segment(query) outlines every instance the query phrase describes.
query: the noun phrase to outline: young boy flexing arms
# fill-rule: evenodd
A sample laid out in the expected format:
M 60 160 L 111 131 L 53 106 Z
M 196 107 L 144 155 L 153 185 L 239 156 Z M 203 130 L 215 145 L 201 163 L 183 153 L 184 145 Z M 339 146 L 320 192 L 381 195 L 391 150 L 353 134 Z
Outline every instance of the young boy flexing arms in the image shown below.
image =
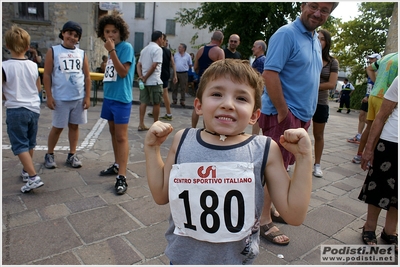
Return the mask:
M 280 143 L 296 156 L 296 164 L 292 180 L 288 175 L 283 163 L 279 147 L 271 138 L 260 135 L 249 135 L 244 132 L 248 125 L 254 125 L 260 115 L 261 95 L 263 84 L 262 78 L 250 65 L 248 61 L 227 59 L 214 62 L 203 74 L 194 104 L 196 113 L 203 116 L 205 129 L 190 128 L 178 131 L 175 136 L 165 163 L 160 155 L 160 147 L 174 128 L 169 124 L 158 121 L 151 126 L 145 138 L 146 167 L 148 183 L 155 202 L 160 205 L 170 203 L 171 212 L 170 223 L 166 236 L 168 242 L 166 253 L 172 264 L 251 264 L 259 252 L 259 237 L 260 219 L 263 203 L 263 187 L 266 183 L 277 209 L 286 222 L 293 225 L 300 225 L 305 218 L 312 188 L 312 153 L 311 142 L 305 129 L 288 129 L 280 139 Z
M 12 152 L 17 155 L 23 166 L 21 177 L 26 184 L 21 188 L 21 192 L 27 192 L 35 188 L 43 186 L 41 179 L 37 174 L 32 159 L 33 153 L 33 149 L 36 145 L 36 139 L 38 128 L 38 122 L 40 115 L 40 104 L 39 93 L 41 88 L 39 75 L 36 64 L 25 57 L 25 53 L 29 49 L 30 43 L 30 35 L 20 27 L 12 26 L 5 34 L 6 47 L 11 51 L 11 57 L 8 61 L 2 62 L 2 96 L 5 101 L 7 132 L 10 140 Z

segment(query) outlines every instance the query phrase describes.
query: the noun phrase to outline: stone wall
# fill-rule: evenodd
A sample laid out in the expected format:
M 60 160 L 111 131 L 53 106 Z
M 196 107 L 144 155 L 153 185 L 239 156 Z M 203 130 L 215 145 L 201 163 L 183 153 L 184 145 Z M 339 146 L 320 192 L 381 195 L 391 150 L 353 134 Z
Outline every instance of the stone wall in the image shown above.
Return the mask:
M 71 20 L 77 22 L 82 26 L 83 32 L 79 45 L 81 49 L 85 50 L 89 60 L 89 67 L 91 71 L 95 71 L 95 69 L 101 65 L 101 56 L 108 53 L 104 48 L 103 43 L 97 36 L 96 32 L 98 3 L 92 2 L 47 2 L 48 10 L 48 20 L 44 22 L 34 21 L 25 21 L 14 17 L 14 2 L 2 2 L 2 16 L 3 20 L 2 27 L 2 32 L 3 36 L 13 23 L 26 30 L 31 36 L 31 41 L 37 42 L 39 46 L 39 50 L 44 56 L 49 48 L 54 45 L 60 44 L 61 40 L 58 36 L 65 22 Z M 3 58 L 9 58 L 9 55 L 5 49 L 5 45 L 3 40 Z
M 386 42 L 385 51 L 385 55 L 391 53 L 398 51 L 398 4 L 396 1 L 393 11 L 391 21 L 389 28 L 388 37 Z

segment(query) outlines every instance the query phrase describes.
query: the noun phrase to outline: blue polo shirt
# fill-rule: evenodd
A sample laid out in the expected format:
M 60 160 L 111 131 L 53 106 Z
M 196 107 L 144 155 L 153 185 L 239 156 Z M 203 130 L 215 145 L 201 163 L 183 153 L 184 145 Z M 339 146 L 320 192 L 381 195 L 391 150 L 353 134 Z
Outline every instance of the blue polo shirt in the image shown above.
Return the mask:
M 282 86 L 283 94 L 289 108 L 293 115 L 302 121 L 307 122 L 311 119 L 314 114 L 316 109 L 320 79 L 320 75 L 322 68 L 322 51 L 316 30 L 313 36 L 304 26 L 299 17 L 293 23 L 283 26 L 274 33 L 269 42 L 267 53 L 264 65 L 264 70 L 268 70 L 278 72 Z M 265 89 L 262 98 L 262 113 L 268 115 L 276 115 L 277 111 L 270 99 Z

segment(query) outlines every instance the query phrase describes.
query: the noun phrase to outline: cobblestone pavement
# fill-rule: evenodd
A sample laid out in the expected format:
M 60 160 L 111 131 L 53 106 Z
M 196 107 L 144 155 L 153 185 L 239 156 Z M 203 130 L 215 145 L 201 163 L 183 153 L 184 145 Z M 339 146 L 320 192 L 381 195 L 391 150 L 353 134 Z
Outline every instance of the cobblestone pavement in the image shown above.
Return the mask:
M 34 159 L 36 170 L 44 182 L 44 186 L 29 193 L 24 194 L 19 191 L 23 183 L 19 176 L 22 166 L 10 150 L 5 123 L 5 110 L 3 106 L 2 173 L 2 264 L 23 265 L 27 264 L 48 265 L 58 264 L 73 265 L 169 265 L 169 260 L 164 254 L 166 243 L 164 235 L 167 228 L 167 220 L 169 213 L 169 205 L 159 206 L 154 203 L 147 185 L 143 147 L 143 140 L 146 132 L 137 132 L 139 109 L 136 100 L 132 108 L 129 126 L 129 143 L 130 147 L 127 180 L 129 186 L 126 194 L 119 196 L 114 193 L 115 176 L 106 177 L 98 176 L 99 171 L 109 166 L 114 160 L 107 123 L 99 118 L 102 103 L 100 98 L 98 104 L 88 110 L 88 123 L 80 127 L 79 149 L 78 154 L 84 165 L 79 169 L 73 169 L 66 166 L 65 161 L 68 151 L 67 129 L 62 133 L 55 152 L 55 157 L 58 168 L 50 170 L 43 167 L 43 158 L 46 151 L 47 137 L 51 127 L 51 111 L 42 103 L 42 107 Z M 300 227 L 278 224 L 280 230 L 289 236 L 291 240 L 288 246 L 282 247 L 261 240 L 259 256 L 254 263 L 258 265 L 321 265 L 320 250 L 322 244 L 362 244 L 360 228 L 365 221 L 367 205 L 357 199 L 366 173 L 350 161 L 357 150 L 357 145 L 346 142 L 346 138 L 352 137 L 356 132 L 358 120 L 358 112 L 353 111 L 349 114 L 336 113 L 337 103 L 331 101 L 329 122 L 326 127 L 325 146 L 322 161 L 323 178 L 313 178 L 313 189 L 307 217 Z M 192 109 L 173 106 L 173 122 L 174 132 L 185 127 L 190 127 Z M 162 147 L 162 156 L 166 156 L 173 138 L 169 138 Z M 385 212 L 381 213 L 377 233 L 381 232 L 384 221 Z M 145 122 L 150 127 L 152 119 L 146 116 Z M 138 99 L 138 89 L 134 88 L 135 99 Z M 312 127 L 308 131 L 313 141 Z M 166 110 L 161 107 L 161 117 Z M 189 104 L 194 98 L 189 98 L 186 103 Z M 246 131 L 250 133 L 252 128 L 248 127 Z

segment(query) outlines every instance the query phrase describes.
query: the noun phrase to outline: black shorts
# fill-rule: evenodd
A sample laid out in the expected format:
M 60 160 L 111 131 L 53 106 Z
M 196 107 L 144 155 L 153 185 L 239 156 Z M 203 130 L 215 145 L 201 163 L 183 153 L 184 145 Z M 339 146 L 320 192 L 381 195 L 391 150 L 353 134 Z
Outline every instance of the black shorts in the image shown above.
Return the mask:
M 167 79 L 162 79 L 163 84 L 163 88 L 168 88 L 169 86 L 169 78 L 165 78 Z
M 317 104 L 317 107 L 315 112 L 313 118 L 312 117 L 313 122 L 318 123 L 325 123 L 328 121 L 329 113 L 329 105 L 323 105 Z
M 363 102 L 361 105 L 361 108 L 360 109 L 366 112 L 368 112 L 368 102 L 363 103 L 365 102 Z

